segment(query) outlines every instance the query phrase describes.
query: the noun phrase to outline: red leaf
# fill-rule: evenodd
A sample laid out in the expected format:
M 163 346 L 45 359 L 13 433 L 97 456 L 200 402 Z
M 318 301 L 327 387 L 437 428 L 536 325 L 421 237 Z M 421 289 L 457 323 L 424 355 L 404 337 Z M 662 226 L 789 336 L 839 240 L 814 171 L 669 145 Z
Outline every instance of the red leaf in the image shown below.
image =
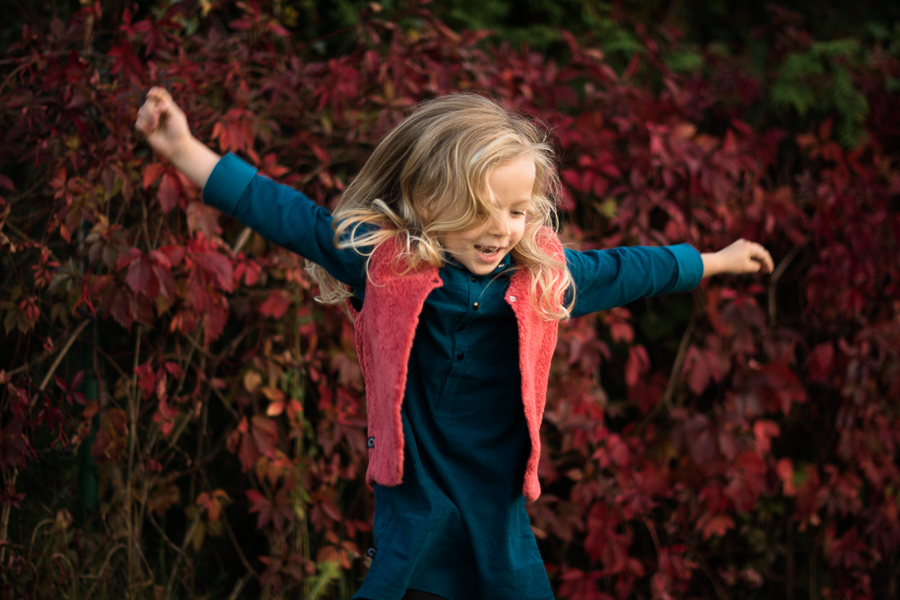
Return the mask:
M 262 315 L 278 320 L 282 317 L 290 306 L 290 302 L 286 293 L 281 290 L 273 290 L 265 301 L 257 308 Z
M 780 434 L 779 426 L 774 422 L 766 420 L 759 420 L 754 423 L 753 429 L 756 440 L 756 451 L 761 457 L 768 453 L 771 447 L 771 438 L 776 437 Z
M 133 260 L 129 266 L 126 278 L 126 282 L 131 290 L 136 294 L 142 292 L 154 299 L 158 291 L 158 284 L 153 273 L 153 264 L 146 255 L 141 255 L 137 259 Z
M 165 255 L 169 262 L 170 267 L 179 265 L 182 261 L 186 253 L 184 246 L 176 245 L 169 245 L 158 249 L 160 250 L 157 251 Z
M 206 206 L 200 202 L 191 202 L 186 208 L 188 227 L 192 233 L 201 232 L 207 237 L 211 238 L 221 233 L 221 227 L 219 226 L 218 217 L 219 212 L 213 208 Z
M 275 453 L 278 440 L 278 435 L 277 424 L 273 420 L 266 417 L 257 415 L 252 418 L 252 425 L 251 429 L 254 441 L 260 452 L 271 459 L 275 459 Z
M 703 393 L 709 384 L 711 379 L 711 375 L 706 362 L 703 357 L 701 351 L 695 346 L 691 345 L 688 349 L 685 358 L 683 370 L 687 374 L 688 386 L 695 395 L 699 395 Z
M 290 37 L 290 32 L 285 28 L 276 22 L 272 21 L 267 24 L 267 29 L 272 33 L 280 37 Z
M 714 535 L 721 537 L 730 529 L 734 528 L 735 524 L 734 520 L 730 516 L 724 515 L 716 515 L 712 516 L 704 515 L 697 521 L 696 529 L 701 531 L 704 542 Z
M 213 250 L 205 250 L 195 254 L 195 259 L 199 267 L 214 284 L 220 289 L 227 292 L 233 291 L 234 284 L 233 267 L 231 260 L 227 257 Z
M 229 315 L 227 303 L 224 298 L 220 297 L 221 304 L 209 306 L 203 316 L 204 330 L 204 343 L 207 347 L 220 336 L 224 330 Z
M 58 375 L 54 375 L 54 380 L 57 386 L 64 391 L 69 392 L 69 386 L 67 382 L 62 378 Z
M 248 430 L 248 424 L 245 416 L 241 422 L 238 429 L 241 435 L 241 441 L 238 456 L 243 470 L 247 471 L 253 466 L 260 454 Z
M 629 356 L 625 366 L 625 375 L 626 383 L 630 386 L 634 386 L 640 378 L 649 370 L 650 362 L 646 349 L 640 345 L 636 345 L 629 348 Z
M 167 213 L 178 205 L 182 197 L 182 189 L 177 177 L 170 173 L 166 172 L 162 176 L 157 195 L 157 197 L 164 212 Z
M 272 503 L 259 492 L 251 489 L 246 491 L 245 494 L 251 502 L 252 506 L 249 512 L 254 513 L 258 513 L 257 528 L 261 528 L 272 520 L 273 512 L 273 508 Z
M 788 497 L 796 495 L 797 491 L 794 482 L 794 474 L 793 463 L 791 459 L 785 458 L 779 460 L 776 465 L 776 472 L 783 485 L 783 494 Z
M 738 511 L 745 512 L 752 509 L 765 485 L 765 463 L 753 452 L 744 452 L 738 457 L 733 466 L 729 469 L 730 484 L 726 487 L 725 493 L 732 501 Z
M 833 364 L 834 354 L 834 345 L 830 342 L 825 342 L 815 347 L 807 359 L 808 375 L 810 383 L 828 383 L 830 377 Z
M 165 172 L 166 168 L 164 165 L 157 163 L 152 163 L 145 168 L 143 173 L 142 180 L 143 189 L 147 189 L 158 180 L 161 175 Z

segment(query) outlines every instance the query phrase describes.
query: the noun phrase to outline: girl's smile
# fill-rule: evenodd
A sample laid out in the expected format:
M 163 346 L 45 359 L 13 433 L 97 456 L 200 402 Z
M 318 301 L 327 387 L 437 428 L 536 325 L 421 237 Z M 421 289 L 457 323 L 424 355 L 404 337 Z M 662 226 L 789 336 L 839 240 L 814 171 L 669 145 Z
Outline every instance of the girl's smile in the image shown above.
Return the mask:
M 527 212 L 531 207 L 536 174 L 534 161 L 530 154 L 526 153 L 495 168 L 488 177 L 487 186 L 492 199 L 499 210 L 485 224 L 469 230 L 444 234 L 443 241 L 446 251 L 473 274 L 484 275 L 491 273 L 524 236 Z

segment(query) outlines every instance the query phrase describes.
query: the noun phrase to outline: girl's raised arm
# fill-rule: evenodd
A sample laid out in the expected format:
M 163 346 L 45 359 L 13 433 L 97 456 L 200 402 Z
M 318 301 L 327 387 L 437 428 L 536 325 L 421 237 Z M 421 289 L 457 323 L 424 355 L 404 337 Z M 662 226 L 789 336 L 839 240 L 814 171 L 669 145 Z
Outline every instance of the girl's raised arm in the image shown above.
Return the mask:
M 581 252 L 566 250 L 567 263 L 576 285 L 576 304 L 572 311 L 574 317 L 627 304 L 638 299 L 676 292 L 685 292 L 694 288 L 704 278 L 721 274 L 772 273 L 773 261 L 768 251 L 759 244 L 741 239 L 717 252 L 701 254 L 687 244 L 664 247 L 625 247 Z
M 202 190 L 221 156 L 192 136 L 184 113 L 164 88 L 154 87 L 148 93 L 145 101 L 138 112 L 135 128 L 138 133 L 144 136 L 154 151 L 168 160 Z

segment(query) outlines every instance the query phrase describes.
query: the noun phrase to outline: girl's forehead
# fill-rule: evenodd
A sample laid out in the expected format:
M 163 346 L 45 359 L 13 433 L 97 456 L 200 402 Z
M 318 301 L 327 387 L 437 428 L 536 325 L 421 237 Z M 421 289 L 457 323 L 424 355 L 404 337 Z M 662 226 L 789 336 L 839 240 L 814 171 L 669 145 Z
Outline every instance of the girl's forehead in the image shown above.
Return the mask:
M 536 177 L 536 167 L 534 159 L 528 152 L 494 168 L 489 175 L 487 183 L 490 196 L 493 200 L 509 202 L 516 201 L 531 201 Z

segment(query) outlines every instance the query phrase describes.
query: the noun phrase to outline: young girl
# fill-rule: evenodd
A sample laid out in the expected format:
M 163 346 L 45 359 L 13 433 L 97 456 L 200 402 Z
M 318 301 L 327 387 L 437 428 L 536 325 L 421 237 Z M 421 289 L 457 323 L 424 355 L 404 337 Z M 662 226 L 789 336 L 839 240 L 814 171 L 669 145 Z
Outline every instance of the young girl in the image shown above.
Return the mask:
M 623 305 L 640 298 L 693 289 L 703 277 L 719 273 L 772 272 L 770 253 L 756 243 L 740 240 L 715 254 L 701 254 L 686 244 L 662 248 L 634 247 L 582 252 L 562 248 L 553 230 L 557 177 L 546 135 L 527 120 L 476 94 L 452 95 L 423 103 L 384 139 L 343 194 L 333 215 L 293 189 L 274 183 L 231 154 L 222 158 L 191 136 L 184 114 L 164 89 L 153 88 L 138 113 L 136 126 L 153 148 L 202 188 L 204 202 L 236 217 L 274 242 L 311 260 L 325 302 L 347 301 L 355 318 L 356 340 L 367 389 L 369 467 L 366 475 L 375 492 L 375 547 L 368 550 L 373 563 L 355 598 L 375 600 L 428 599 L 549 600 L 553 597 L 524 505 L 538 497 L 539 429 L 559 320 Z

